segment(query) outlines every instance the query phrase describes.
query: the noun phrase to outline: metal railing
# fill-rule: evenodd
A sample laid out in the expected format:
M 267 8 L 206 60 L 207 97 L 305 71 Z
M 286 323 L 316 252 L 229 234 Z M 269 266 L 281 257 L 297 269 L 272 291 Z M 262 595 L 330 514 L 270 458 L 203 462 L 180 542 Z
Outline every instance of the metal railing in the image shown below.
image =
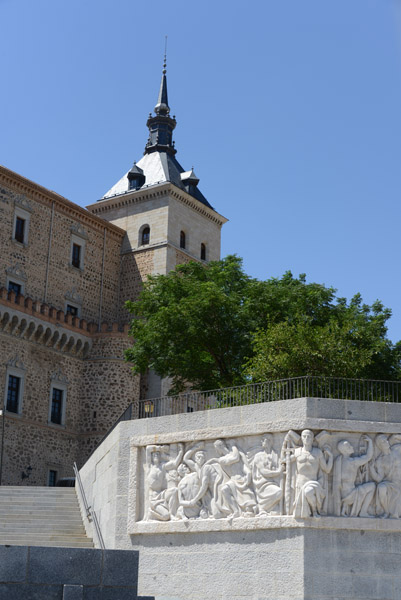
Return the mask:
M 73 467 L 81 498 L 83 504 L 85 509 L 86 515 L 89 521 L 93 522 L 100 547 L 101 549 L 105 549 L 105 545 L 96 514 L 94 510 L 88 503 L 86 497 L 81 478 L 75 461 Z
M 311 376 L 305 376 L 227 388 L 198 392 L 191 392 L 173 396 L 169 396 L 139 401 L 139 407 L 138 418 L 147 418 L 219 408 L 231 407 L 306 397 L 317 398 L 325 398 L 379 402 L 401 402 L 401 381 L 352 379 Z M 119 420 L 128 420 L 123 418 L 126 411 Z

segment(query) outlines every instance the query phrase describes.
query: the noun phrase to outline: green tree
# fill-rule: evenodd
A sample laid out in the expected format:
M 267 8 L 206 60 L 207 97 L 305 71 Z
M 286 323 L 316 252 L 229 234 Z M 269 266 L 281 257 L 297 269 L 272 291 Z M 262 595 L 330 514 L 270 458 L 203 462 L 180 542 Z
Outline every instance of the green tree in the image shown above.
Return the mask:
M 149 277 L 137 302 L 128 302 L 127 306 L 134 316 L 130 330 L 136 342 L 126 353 L 126 359 L 132 362 L 135 373 L 142 373 L 151 367 L 162 377 L 170 376 L 173 381 L 172 393 L 180 392 L 190 384 L 193 389 L 210 389 L 263 380 L 301 375 L 333 375 L 345 377 L 398 378 L 400 374 L 400 345 L 394 346 L 386 337 L 386 322 L 392 313 L 379 302 L 368 307 L 357 294 L 349 303 L 343 298 L 336 298 L 336 289 L 315 283 L 306 283 L 305 274 L 295 279 L 289 271 L 282 277 L 259 281 L 244 274 L 241 258 L 230 256 L 220 261 L 212 262 L 205 266 L 195 262 L 181 265 L 168 274 Z

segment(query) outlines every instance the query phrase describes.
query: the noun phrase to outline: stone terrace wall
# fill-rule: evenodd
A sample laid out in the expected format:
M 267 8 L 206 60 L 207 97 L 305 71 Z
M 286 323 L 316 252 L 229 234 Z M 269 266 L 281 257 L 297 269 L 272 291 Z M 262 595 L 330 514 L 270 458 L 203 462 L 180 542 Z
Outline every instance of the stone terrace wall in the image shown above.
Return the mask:
M 356 512 L 344 512 L 350 516 L 336 516 L 334 499 L 336 490 L 335 477 L 339 477 L 339 440 L 350 440 L 355 457 L 378 467 L 383 456 L 380 444 L 385 439 L 389 441 L 392 460 L 392 480 L 396 488 L 401 485 L 398 477 L 401 424 L 401 405 L 381 403 L 304 398 L 256 405 L 214 410 L 120 423 L 81 469 L 81 475 L 89 502 L 97 512 L 107 547 L 140 550 L 139 593 L 153 595 L 159 600 L 169 597 L 179 600 L 321 600 L 399 600 L 401 583 L 399 568 L 401 557 L 401 519 L 393 505 L 391 518 L 376 518 L 383 512 L 376 495 L 371 497 L 369 517 L 359 516 L 362 500 L 371 490 L 372 475 L 367 472 L 364 479 L 355 479 L 352 485 L 361 485 L 352 502 Z M 290 451 L 288 455 L 303 457 L 298 434 L 308 428 L 315 433 L 315 459 L 329 461 L 329 448 L 336 460 L 327 480 L 318 476 L 329 502 L 320 506 L 321 516 L 298 516 L 294 511 L 295 504 L 277 503 L 274 510 L 246 515 L 215 518 L 212 513 L 184 518 L 185 513 L 167 513 L 175 510 L 174 503 L 168 504 L 167 497 L 174 498 L 174 484 L 181 443 L 186 453 L 200 443 L 211 464 L 221 456 L 213 442 L 222 438 L 229 449 L 238 448 L 244 453 L 232 463 L 221 463 L 224 471 L 229 465 L 249 462 L 252 466 L 252 481 L 256 482 L 254 468 L 255 452 L 263 453 L 261 442 L 269 433 L 278 460 L 281 444 Z M 177 460 L 177 464 L 168 468 L 169 475 L 157 495 L 149 488 L 154 483 L 147 464 L 147 450 L 160 452 L 161 464 Z M 293 484 L 279 488 L 280 475 L 271 478 L 271 492 L 294 493 Z M 150 507 L 156 515 L 160 503 L 168 510 L 158 519 L 149 515 Z M 226 500 L 235 480 L 226 477 L 224 491 Z M 374 450 L 371 456 L 366 436 L 372 441 Z M 275 461 L 274 454 L 270 448 L 268 460 Z M 285 446 L 291 440 L 295 440 L 294 446 Z

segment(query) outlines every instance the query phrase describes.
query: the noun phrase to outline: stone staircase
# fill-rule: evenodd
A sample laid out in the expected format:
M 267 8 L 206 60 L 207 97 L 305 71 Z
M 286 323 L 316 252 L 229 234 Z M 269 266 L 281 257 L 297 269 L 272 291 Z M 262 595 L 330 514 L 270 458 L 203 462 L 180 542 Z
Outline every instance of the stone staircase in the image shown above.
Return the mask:
M 83 524 L 75 488 L 40 487 L 0 486 L 0 545 L 52 546 L 63 547 L 77 547 L 93 548 L 93 541 L 87 537 Z

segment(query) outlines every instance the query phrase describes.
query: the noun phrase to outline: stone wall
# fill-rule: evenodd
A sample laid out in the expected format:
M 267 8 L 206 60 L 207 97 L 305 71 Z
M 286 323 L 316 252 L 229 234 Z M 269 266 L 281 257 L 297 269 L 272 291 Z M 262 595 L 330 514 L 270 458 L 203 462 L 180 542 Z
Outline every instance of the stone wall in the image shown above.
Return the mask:
M 95 452 L 80 471 L 89 502 L 97 512 L 107 547 L 140 550 L 139 593 L 153 595 L 159 600 L 169 596 L 179 600 L 296 600 L 349 599 L 398 600 L 401 580 L 398 567 L 401 556 L 400 466 L 401 406 L 396 404 L 305 398 L 248 406 L 213 410 L 121 423 Z M 192 496 L 214 472 L 215 478 L 198 504 L 184 504 Z M 191 461 L 199 461 L 200 470 L 185 474 L 181 467 L 184 463 L 190 468 Z M 308 451 L 308 436 L 299 434 L 311 430 L 316 437 Z M 303 474 L 305 458 L 315 474 Z M 339 491 L 340 513 L 336 512 L 335 499 Z M 305 512 L 297 512 L 297 506 L 303 506 Z M 200 462 L 202 452 L 207 462 Z M 363 502 L 368 501 L 364 515 Z
M 76 548 L 60 548 L 13 546 L 0 546 L 0 600 L 26 600 L 30 599 L 57 600 L 93 600 L 102 598 L 112 600 L 140 600 L 137 596 L 138 553 Z M 155 600 L 150 598 L 142 600 Z
M 0 333 L 0 388 L 5 399 L 7 372 L 11 365 L 18 367 L 23 383 L 20 414 L 9 413 L 5 414 L 3 469 L 2 483 L 10 485 L 26 484 L 31 485 L 47 485 L 49 469 L 56 470 L 59 477 L 73 476 L 72 468 L 74 461 L 81 465 L 131 402 L 137 406 L 139 395 L 139 377 L 132 375 L 130 365 L 124 361 L 123 352 L 132 343 L 126 332 L 110 331 L 90 335 L 91 349 L 87 358 L 70 354 L 66 351 L 59 351 L 33 339 L 28 341 L 12 334 Z M 51 399 L 51 385 L 54 378 L 66 387 L 65 418 L 61 426 L 49 422 L 49 410 Z M 32 468 L 29 479 L 22 478 L 28 467 Z M 2 419 L 0 419 L 0 437 L 2 437 Z
M 8 270 L 12 272 L 11 278 L 23 284 L 24 294 L 35 300 L 45 301 L 58 309 L 65 310 L 67 301 L 78 304 L 81 310 L 80 316 L 89 321 L 105 320 L 112 322 L 117 320 L 120 265 L 120 248 L 125 233 L 115 227 L 92 216 L 81 208 L 53 193 L 41 188 L 1 167 L 0 172 L 0 226 L 2 233 L 0 240 L 1 267 L 0 272 L 0 285 L 6 287 Z M 14 216 L 19 207 L 25 207 L 29 220 L 29 230 L 26 243 L 20 243 L 13 239 L 14 231 Z M 82 238 L 83 254 L 82 270 L 71 266 L 71 240 L 77 231 Z

